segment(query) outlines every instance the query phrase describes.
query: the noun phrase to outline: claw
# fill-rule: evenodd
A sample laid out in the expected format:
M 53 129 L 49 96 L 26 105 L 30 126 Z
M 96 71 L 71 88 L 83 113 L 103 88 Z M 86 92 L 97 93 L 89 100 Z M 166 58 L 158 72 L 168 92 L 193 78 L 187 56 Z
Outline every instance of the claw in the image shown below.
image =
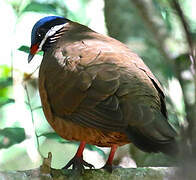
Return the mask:
M 67 169 L 71 166 L 73 166 L 73 169 L 78 171 L 81 172 L 86 168 L 83 167 L 89 167 L 91 169 L 95 167 L 91 164 L 90 164 L 83 160 L 83 157 L 74 156 L 68 163 L 65 167 L 61 168 L 63 169 Z
M 112 173 L 113 170 L 119 168 L 123 168 L 121 166 L 117 166 L 106 163 L 101 169 L 104 169 L 110 173 Z
M 85 142 L 81 142 L 76 154 L 67 164 L 66 166 L 61 169 L 68 169 L 71 165 L 73 169 L 80 173 L 83 173 L 81 172 L 85 169 L 84 166 L 87 167 L 91 168 L 90 169 L 94 168 L 94 166 L 90 164 L 83 160 L 83 156 L 82 154 L 85 147 L 86 142 L 85 144 Z

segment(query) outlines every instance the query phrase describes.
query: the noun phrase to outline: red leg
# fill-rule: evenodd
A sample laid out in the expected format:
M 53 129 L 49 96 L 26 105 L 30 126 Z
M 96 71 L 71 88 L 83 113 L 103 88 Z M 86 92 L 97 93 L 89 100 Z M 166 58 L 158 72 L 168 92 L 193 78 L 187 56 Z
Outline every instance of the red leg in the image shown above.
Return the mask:
M 83 153 L 86 143 L 83 141 L 82 142 L 81 141 L 75 156 L 80 157 L 82 157 Z
M 111 148 L 111 150 L 107 161 L 106 164 L 112 165 L 112 164 L 114 157 L 116 151 L 118 147 L 117 145 L 113 145 Z
M 71 166 L 73 165 L 73 169 L 76 170 L 80 171 L 80 173 L 83 169 L 84 171 L 84 166 L 89 167 L 90 169 L 94 167 L 94 166 L 90 164 L 83 160 L 83 153 L 86 143 L 82 141 L 79 146 L 77 151 L 75 155 L 68 163 L 64 168 L 63 166 L 63 169 L 67 169 Z
M 103 168 L 110 172 L 113 172 L 111 171 L 115 168 L 112 164 L 114 157 L 116 151 L 118 147 L 117 145 L 113 145 L 111 148 L 111 150 L 107 161 Z

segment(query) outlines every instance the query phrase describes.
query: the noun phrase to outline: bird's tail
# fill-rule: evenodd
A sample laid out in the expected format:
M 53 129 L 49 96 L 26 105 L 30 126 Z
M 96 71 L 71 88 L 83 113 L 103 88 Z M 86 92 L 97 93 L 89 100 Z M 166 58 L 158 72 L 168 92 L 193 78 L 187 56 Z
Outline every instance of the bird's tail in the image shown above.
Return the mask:
M 133 126 L 129 125 L 126 130 L 126 133 L 132 143 L 134 144 L 140 149 L 147 152 L 162 152 L 169 155 L 177 155 L 179 151 L 179 146 L 176 140 L 178 134 L 176 130 L 168 121 L 162 114 L 161 112 L 155 111 L 154 110 L 153 115 L 151 121 L 149 119 L 146 124 L 138 126 Z
M 135 127 L 128 126 L 127 131 L 127 135 L 133 144 L 140 149 L 146 152 L 152 152 L 156 153 L 158 152 L 162 152 L 168 155 L 173 156 L 177 156 L 177 155 L 179 151 L 178 144 L 174 136 L 172 139 L 171 137 L 166 140 L 161 140 L 148 136 L 141 130 Z

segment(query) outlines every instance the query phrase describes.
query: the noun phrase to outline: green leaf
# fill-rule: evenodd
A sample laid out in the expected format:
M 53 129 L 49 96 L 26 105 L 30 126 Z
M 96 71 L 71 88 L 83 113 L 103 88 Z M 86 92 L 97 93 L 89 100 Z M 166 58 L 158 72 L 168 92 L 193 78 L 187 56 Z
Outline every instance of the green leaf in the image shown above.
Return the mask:
M 10 72 L 9 69 L 6 68 L 8 67 L 1 69 L 0 75 L 2 75 L 2 77 L 0 79 L 0 107 L 6 104 L 10 103 L 14 101 L 13 99 L 10 99 L 12 95 L 12 87 L 13 81 L 12 77 L 8 77 L 6 76 L 10 76 Z
M 30 48 L 27 46 L 23 46 L 25 45 L 21 46 L 21 47 L 17 49 L 21 51 L 22 51 L 26 53 L 29 53 L 30 52 Z
M 12 85 L 13 81 L 12 77 L 7 77 L 9 78 L 0 78 L 0 89 L 2 89 Z
M 24 139 L 25 141 L 25 133 L 24 128 L 14 127 L 16 128 L 8 128 L 0 129 L 0 149 L 3 148 L 7 148 L 15 144 L 22 142 Z
M 177 69 L 178 67 L 178 71 L 181 72 L 185 70 L 189 70 L 191 65 L 191 63 L 190 58 L 188 53 L 184 53 L 186 54 L 182 54 L 177 57 L 174 59 L 176 66 Z
M 57 14 L 57 13 L 55 5 L 47 3 L 40 3 L 36 2 L 32 2 L 26 6 L 22 11 L 22 13 L 27 12 L 36 12 L 40 13 L 53 14 Z
M 10 67 L 6 65 L 0 65 L 0 77 L 6 77 L 6 78 L 10 76 L 11 76 L 11 67 Z
M 18 50 L 23 52 L 28 53 L 30 52 L 30 48 L 27 46 L 23 45 L 19 47 Z M 43 55 L 43 52 L 39 52 L 36 54 Z
M 5 105 L 9 103 L 13 103 L 16 101 L 14 99 L 5 97 L 0 97 L 0 108 Z
M 87 144 L 85 147 L 90 150 L 92 151 L 96 151 L 97 152 L 102 156 L 105 158 L 106 158 L 106 156 L 105 152 L 96 146 L 94 145 Z

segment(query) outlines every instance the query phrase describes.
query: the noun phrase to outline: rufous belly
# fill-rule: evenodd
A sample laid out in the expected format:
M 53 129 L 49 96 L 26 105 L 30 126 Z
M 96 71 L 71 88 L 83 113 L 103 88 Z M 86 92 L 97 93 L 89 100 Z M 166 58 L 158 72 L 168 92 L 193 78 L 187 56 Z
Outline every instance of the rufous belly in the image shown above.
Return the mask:
M 56 132 L 58 134 L 62 137 L 67 140 L 76 141 L 84 141 L 88 144 L 91 144 L 104 147 L 110 147 L 115 144 L 119 146 L 121 146 L 130 142 L 127 137 L 124 133 L 116 132 L 103 131 L 98 129 L 89 127 L 85 127 L 81 125 L 74 123 L 69 120 L 65 120 L 61 118 L 57 117 L 54 117 L 54 121 L 49 121 L 49 122 L 52 127 Z

